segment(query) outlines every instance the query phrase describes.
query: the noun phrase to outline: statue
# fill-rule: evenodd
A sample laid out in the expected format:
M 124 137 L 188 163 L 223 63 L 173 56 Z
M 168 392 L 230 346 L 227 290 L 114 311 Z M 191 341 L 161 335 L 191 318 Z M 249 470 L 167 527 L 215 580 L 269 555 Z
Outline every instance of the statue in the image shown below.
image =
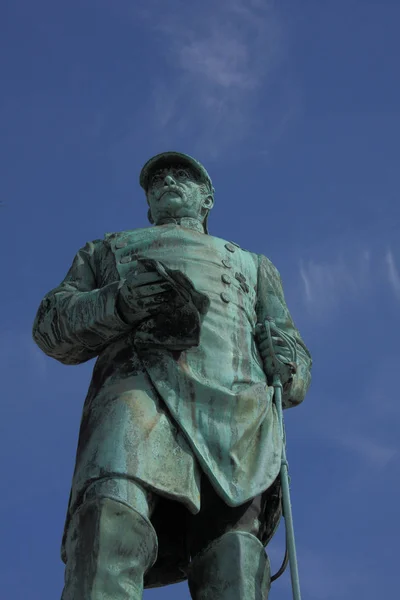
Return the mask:
M 73 479 L 62 545 L 62 558 L 66 565 L 62 600 L 140 600 L 144 589 L 187 580 L 192 598 L 199 600 L 252 600 L 266 598 L 270 587 L 270 565 L 265 549 L 281 519 L 281 489 L 279 476 L 282 446 L 271 378 L 269 349 L 261 323 L 271 317 L 273 348 L 285 365 L 282 375 L 284 409 L 302 403 L 310 382 L 311 357 L 291 318 L 285 302 L 279 272 L 268 259 L 208 233 L 208 217 L 214 203 L 214 189 L 208 173 L 198 161 L 182 153 L 167 152 L 151 158 L 141 170 L 140 183 L 147 197 L 150 227 L 114 233 L 86 244 L 77 254 L 63 282 L 45 296 L 36 315 L 33 331 L 34 341 L 49 356 L 70 366 L 96 358 L 91 384 L 84 404 Z

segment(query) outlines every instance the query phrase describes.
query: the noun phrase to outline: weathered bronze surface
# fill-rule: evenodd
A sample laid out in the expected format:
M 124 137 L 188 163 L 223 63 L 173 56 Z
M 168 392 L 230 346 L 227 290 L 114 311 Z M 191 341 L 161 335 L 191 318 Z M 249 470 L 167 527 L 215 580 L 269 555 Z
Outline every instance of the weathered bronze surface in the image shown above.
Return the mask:
M 214 202 L 214 190 L 207 171 L 196 160 L 178 153 L 165 153 L 150 159 L 141 172 L 140 182 L 146 193 L 151 227 L 107 234 L 103 239 L 87 243 L 76 256 L 63 282 L 44 297 L 32 328 L 35 341 L 46 354 L 69 366 L 96 358 L 91 384 L 84 405 L 61 557 L 67 564 L 63 600 L 125 600 L 142 597 L 143 587 L 161 586 L 188 578 L 193 599 L 264 598 L 269 591 L 269 562 L 263 549 L 275 531 L 281 514 L 279 476 L 282 444 L 273 396 L 271 359 L 262 329 L 258 325 L 268 317 L 274 319 L 274 349 L 287 366 L 280 373 L 284 386 L 283 407 L 297 406 L 304 398 L 310 382 L 311 357 L 286 307 L 279 273 L 267 257 L 246 251 L 233 242 L 208 235 L 207 219 Z

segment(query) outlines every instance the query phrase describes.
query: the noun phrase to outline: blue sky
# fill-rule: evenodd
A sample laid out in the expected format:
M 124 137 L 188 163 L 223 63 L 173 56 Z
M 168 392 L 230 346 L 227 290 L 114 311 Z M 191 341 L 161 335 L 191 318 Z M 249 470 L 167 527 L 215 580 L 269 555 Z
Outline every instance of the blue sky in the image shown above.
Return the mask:
M 0 132 L 1 265 L 0 366 L 2 410 L 0 441 L 2 464 L 0 508 L 0 587 L 3 600 L 52 600 L 61 596 L 63 572 L 59 549 L 73 466 L 81 410 L 93 364 L 67 368 L 44 356 L 31 341 L 31 325 L 41 297 L 62 280 L 76 252 L 86 241 L 102 237 L 104 232 L 147 226 L 146 205 L 137 177 L 143 163 L 156 152 L 173 149 L 193 154 L 207 166 L 216 188 L 216 204 L 210 219 L 210 233 L 269 257 L 281 272 L 289 308 L 314 357 L 313 384 L 303 405 L 286 413 L 293 504 L 303 596 L 307 600 L 374 600 L 382 595 L 394 598 L 398 583 L 400 403 L 397 377 L 399 370 L 400 243 L 399 238 L 400 85 L 398 76 L 400 4 L 394 1 L 344 0 L 329 1 L 205 0 L 201 2 L 156 0 L 3 0 L 0 18 Z M 186 584 L 144 593 L 145 600 L 189 599 Z M 289 573 L 272 586 L 272 600 L 290 599 Z M 282 528 L 268 550 L 276 571 L 283 555 Z

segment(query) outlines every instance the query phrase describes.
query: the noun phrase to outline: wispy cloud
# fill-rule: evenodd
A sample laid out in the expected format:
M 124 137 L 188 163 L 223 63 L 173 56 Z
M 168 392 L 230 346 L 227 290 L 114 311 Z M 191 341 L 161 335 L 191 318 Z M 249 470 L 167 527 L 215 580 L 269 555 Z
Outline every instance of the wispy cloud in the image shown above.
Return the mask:
M 400 413 L 393 392 L 392 373 L 398 360 L 398 356 L 391 358 L 384 355 L 375 361 L 373 372 L 355 375 L 353 380 L 347 386 L 347 392 L 336 380 L 332 390 L 325 389 L 316 406 L 303 425 L 303 433 L 309 439 L 314 439 L 322 446 L 336 450 L 338 463 L 347 461 L 350 457 L 356 467 L 355 471 L 359 480 L 370 477 L 372 472 L 378 472 L 386 469 L 400 451 L 400 444 L 398 440 L 398 429 L 400 421 Z
M 366 293 L 379 289 L 379 293 L 388 295 L 390 291 L 394 294 L 396 298 L 400 299 L 400 273 L 394 254 L 390 248 L 385 252 L 376 248 L 372 251 L 356 249 L 348 243 L 346 250 L 335 257 L 301 260 L 298 271 L 304 303 L 314 317 L 324 317 L 335 309 L 362 298 L 365 303 Z
M 314 260 L 300 262 L 299 273 L 302 284 L 304 301 L 313 314 L 323 313 L 334 308 L 344 299 L 350 299 L 355 297 L 368 286 L 370 279 L 370 263 L 371 259 L 369 251 L 365 250 L 352 256 L 340 257 L 335 260 L 321 262 Z
M 359 459 L 368 465 L 368 467 L 380 469 L 386 467 L 393 457 L 397 454 L 398 450 L 392 446 L 383 441 L 369 437 L 369 436 L 353 430 L 341 431 L 334 434 L 328 430 L 327 436 L 334 440 L 338 446 L 351 451 L 357 455 Z
M 395 261 L 392 251 L 388 250 L 386 254 L 385 258 L 387 269 L 387 274 L 389 283 L 393 291 L 398 299 L 400 299 L 400 274 Z
M 386 468 L 392 460 L 399 452 L 400 446 L 394 443 L 392 437 L 385 436 L 379 431 L 375 431 L 373 425 L 373 413 L 361 408 L 356 418 L 338 405 L 333 412 L 326 410 L 315 416 L 309 423 L 310 433 L 325 445 L 332 446 L 353 458 L 362 469 L 358 474 L 363 477 L 364 471 L 370 475 L 372 470 L 381 470 Z
M 155 134 L 166 141 L 172 136 L 175 143 L 187 145 L 188 140 L 195 140 L 193 149 L 214 158 L 224 151 L 237 149 L 237 145 L 249 135 L 271 140 L 280 135 L 294 109 L 293 93 L 290 82 L 279 76 L 279 67 L 285 55 L 286 46 L 283 23 L 270 1 L 246 0 L 207 0 L 197 5 L 181 2 L 171 12 L 169 4 L 159 0 L 146 0 L 146 6 L 141 8 L 141 14 L 148 26 L 164 39 L 162 60 L 166 67 L 165 78 L 159 76 L 153 82 L 153 102 L 149 108 L 148 117 Z M 266 151 L 265 141 L 260 151 Z

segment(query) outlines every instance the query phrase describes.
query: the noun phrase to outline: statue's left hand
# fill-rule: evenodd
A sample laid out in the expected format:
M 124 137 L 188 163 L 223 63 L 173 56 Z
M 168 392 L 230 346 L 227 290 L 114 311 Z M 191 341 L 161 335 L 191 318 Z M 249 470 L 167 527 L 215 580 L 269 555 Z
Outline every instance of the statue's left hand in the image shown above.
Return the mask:
M 296 362 L 297 358 L 296 354 L 296 342 L 293 337 L 277 327 L 273 321 L 268 321 L 267 325 L 259 323 L 256 327 L 256 333 L 257 345 L 263 361 L 264 369 L 267 375 L 271 380 L 275 372 L 279 374 L 283 385 L 287 387 L 291 383 L 293 376 L 296 372 L 297 368 Z

